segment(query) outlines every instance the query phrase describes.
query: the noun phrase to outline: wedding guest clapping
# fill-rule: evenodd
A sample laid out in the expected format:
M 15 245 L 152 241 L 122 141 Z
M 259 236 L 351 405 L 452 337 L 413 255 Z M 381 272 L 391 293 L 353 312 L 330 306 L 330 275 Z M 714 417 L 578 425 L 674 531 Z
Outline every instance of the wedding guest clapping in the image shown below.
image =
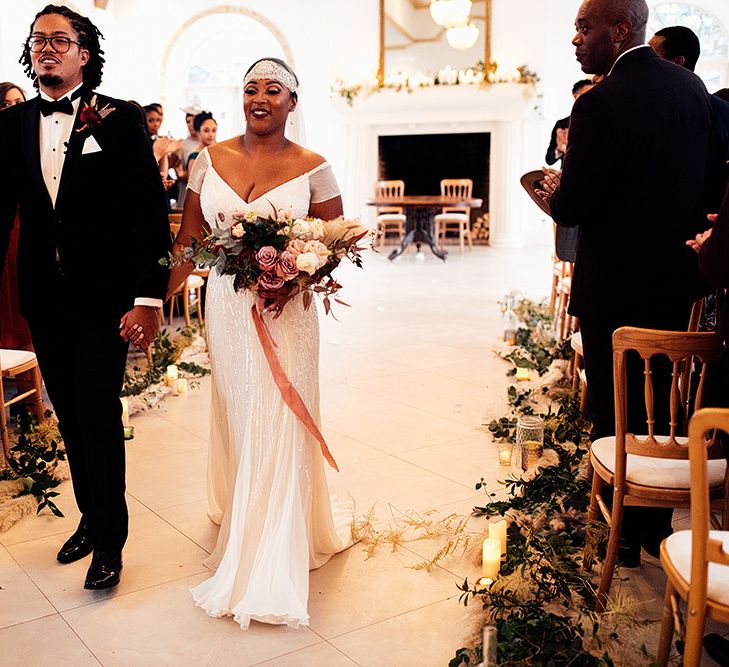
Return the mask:
M 548 165 L 553 165 L 558 162 L 561 162 L 566 152 L 568 137 L 570 116 L 568 116 L 557 121 L 554 126 L 551 134 L 550 143 L 546 153 L 545 160 Z M 572 88 L 572 96 L 575 101 L 583 94 L 591 90 L 594 84 L 591 79 L 582 79 L 574 84 Z

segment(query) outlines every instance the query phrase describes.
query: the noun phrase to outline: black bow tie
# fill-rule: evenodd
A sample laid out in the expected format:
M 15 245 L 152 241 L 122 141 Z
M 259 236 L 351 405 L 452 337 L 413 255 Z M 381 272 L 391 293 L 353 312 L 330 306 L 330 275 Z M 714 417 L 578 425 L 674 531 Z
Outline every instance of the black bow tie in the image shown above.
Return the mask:
M 39 101 L 39 106 L 41 114 L 46 117 L 55 112 L 64 113 L 64 114 L 73 115 L 74 111 L 72 102 L 67 96 L 59 100 L 53 101 L 46 100 L 41 98 Z

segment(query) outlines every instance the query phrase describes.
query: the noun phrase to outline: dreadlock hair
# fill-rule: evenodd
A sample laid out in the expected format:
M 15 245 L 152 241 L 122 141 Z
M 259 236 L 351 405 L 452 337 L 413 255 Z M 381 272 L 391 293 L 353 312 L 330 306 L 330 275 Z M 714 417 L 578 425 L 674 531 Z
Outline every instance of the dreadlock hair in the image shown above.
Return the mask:
M 19 62 L 23 67 L 26 75 L 34 81 L 34 88 L 39 88 L 38 80 L 33 70 L 30 50 L 28 44 L 29 39 L 36 21 L 42 16 L 50 14 L 58 14 L 67 19 L 78 35 L 79 48 L 83 48 L 89 52 L 89 60 L 83 67 L 83 87 L 89 90 L 94 90 L 101 84 L 104 64 L 103 51 L 100 46 L 100 40 L 104 37 L 99 30 L 88 18 L 77 13 L 65 6 L 49 4 L 36 15 L 31 25 Z

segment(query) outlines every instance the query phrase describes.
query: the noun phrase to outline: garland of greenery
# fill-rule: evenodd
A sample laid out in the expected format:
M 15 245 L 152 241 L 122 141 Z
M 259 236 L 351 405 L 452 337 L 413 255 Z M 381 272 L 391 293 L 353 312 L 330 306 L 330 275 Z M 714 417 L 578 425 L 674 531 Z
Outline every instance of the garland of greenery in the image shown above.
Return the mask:
M 178 370 L 182 372 L 182 377 L 199 378 L 211 373 L 210 369 L 204 367 L 196 363 L 180 361 L 181 355 L 193 342 L 200 330 L 194 326 L 189 326 L 179 330 L 178 336 L 173 340 L 166 331 L 160 330 L 153 343 L 151 364 L 145 370 L 136 364 L 129 364 L 125 372 L 124 383 L 121 396 L 138 396 L 156 385 L 161 384 L 165 376 L 169 365 L 177 365 Z
M 56 421 L 50 412 L 46 413 L 46 420 L 39 424 L 28 411 L 24 409 L 14 421 L 15 428 L 11 430 L 11 438 L 14 442 L 8 460 L 8 467 L 0 470 L 0 481 L 21 481 L 24 489 L 14 497 L 32 494 L 38 502 L 37 513 L 46 507 L 56 516 L 63 517 L 62 513 L 52 500 L 60 494 L 54 490 L 62 481 L 58 472 L 59 464 L 67 459 Z
M 488 493 L 489 502 L 473 511 L 479 516 L 506 516 L 509 522 L 506 559 L 502 564 L 500 577 L 489 586 L 464 580 L 460 587 L 462 604 L 477 600 L 482 609 L 482 622 L 496 625 L 498 664 L 503 665 L 568 665 L 578 667 L 609 667 L 615 664 L 650 663 L 651 659 L 644 645 L 637 645 L 632 634 L 648 623 L 639 618 L 637 603 L 614 595 L 605 613 L 597 614 L 593 611 L 596 599 L 593 574 L 584 568 L 583 555 L 588 541 L 587 563 L 594 558 L 599 542 L 607 538 L 604 528 L 587 525 L 586 511 L 589 503 L 590 482 L 586 473 L 589 424 L 580 411 L 578 401 L 566 387 L 555 387 L 546 392 L 550 403 L 546 412 L 537 412 L 531 391 L 518 391 L 512 385 L 508 395 L 511 413 L 489 422 L 488 429 L 496 441 L 514 443 L 518 414 L 541 414 L 545 424 L 545 460 L 553 460 L 505 482 L 506 500 L 495 500 L 497 494 L 488 492 L 483 478 L 475 487 Z M 543 374 L 555 358 L 565 358 L 566 347 L 548 334 L 553 321 L 544 305 L 521 300 L 514 310 L 524 325 L 517 333 L 517 348 L 504 357 L 515 365 L 526 364 Z M 459 648 L 449 666 L 475 665 L 482 660 L 480 637 L 473 636 L 470 647 Z

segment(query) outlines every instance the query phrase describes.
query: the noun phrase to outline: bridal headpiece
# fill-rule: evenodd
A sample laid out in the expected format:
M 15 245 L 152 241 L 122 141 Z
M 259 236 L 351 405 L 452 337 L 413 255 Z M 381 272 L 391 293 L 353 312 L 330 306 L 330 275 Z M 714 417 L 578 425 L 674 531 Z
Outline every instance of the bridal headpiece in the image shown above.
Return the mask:
M 245 77 L 244 82 L 244 86 L 253 81 L 267 79 L 278 81 L 286 87 L 290 92 L 295 93 L 297 90 L 297 84 L 296 77 L 283 66 L 271 60 L 262 60 L 254 65 Z

